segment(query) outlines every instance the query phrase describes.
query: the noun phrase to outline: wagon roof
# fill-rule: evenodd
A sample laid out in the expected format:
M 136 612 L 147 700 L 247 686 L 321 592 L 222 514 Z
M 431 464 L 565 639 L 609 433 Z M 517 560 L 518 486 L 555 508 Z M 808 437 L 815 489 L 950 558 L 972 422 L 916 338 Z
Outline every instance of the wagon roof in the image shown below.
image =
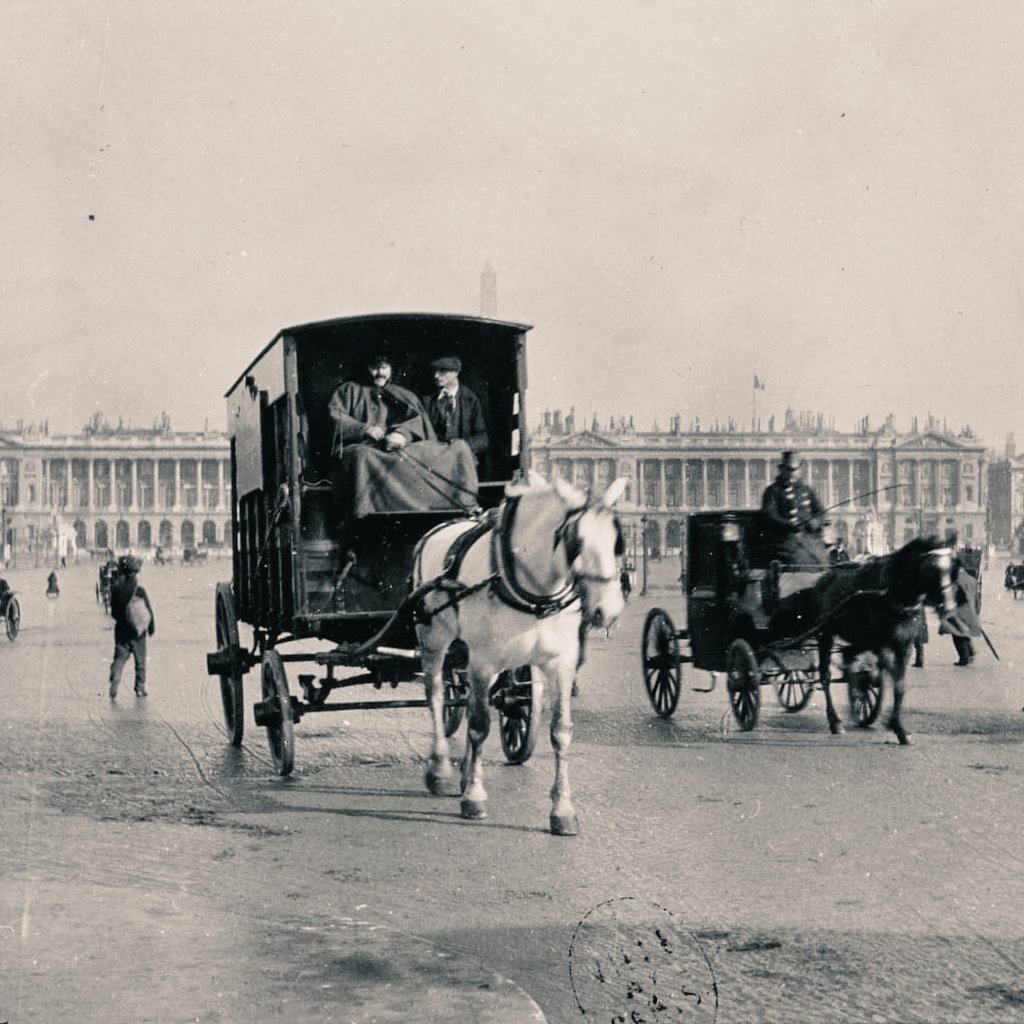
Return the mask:
M 368 314 L 308 322 L 280 329 L 250 362 L 232 384 L 224 396 L 230 395 L 250 371 L 282 336 L 291 336 L 301 340 L 303 335 L 312 335 L 327 329 L 373 323 L 429 321 L 471 323 L 517 334 L 532 330 L 532 325 L 468 315 L 418 312 Z

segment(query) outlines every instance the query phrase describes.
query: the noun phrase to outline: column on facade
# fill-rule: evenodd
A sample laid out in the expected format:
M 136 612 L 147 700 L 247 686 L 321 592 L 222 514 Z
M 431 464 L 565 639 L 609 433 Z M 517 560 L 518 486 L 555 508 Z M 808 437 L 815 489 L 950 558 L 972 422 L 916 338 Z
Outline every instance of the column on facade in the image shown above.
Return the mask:
M 42 459 L 42 502 L 44 509 L 50 506 L 50 468 L 48 459 Z
M 218 457 L 217 461 L 218 473 L 217 471 L 218 497 L 216 505 L 217 510 L 222 512 L 226 507 L 226 499 L 224 487 L 224 460 Z
M 742 486 L 743 490 L 742 499 L 742 503 L 744 507 L 749 507 L 753 505 L 752 496 L 750 492 L 750 476 L 749 472 L 750 466 L 750 459 L 746 457 L 743 461 L 743 482 Z
M 702 507 L 706 508 L 709 507 L 708 485 L 707 458 L 700 459 L 701 469 L 701 474 L 702 486 L 701 490 L 702 502 Z
M 139 507 L 138 494 L 138 467 L 136 458 L 132 458 L 130 462 L 130 488 L 129 508 L 134 510 Z
M 174 498 L 173 507 L 176 511 L 182 507 L 181 494 L 181 466 L 180 459 L 174 459 Z
M 90 457 L 87 461 L 87 488 L 86 507 L 88 511 L 92 511 L 94 506 L 94 460 Z
M 72 467 L 73 461 L 70 455 L 65 459 L 65 496 L 64 507 L 73 507 L 72 492 Z
M 666 477 L 665 464 L 666 460 L 663 457 L 658 459 L 658 476 L 659 480 L 658 497 L 658 503 L 659 507 L 665 507 L 667 502 L 666 491 Z

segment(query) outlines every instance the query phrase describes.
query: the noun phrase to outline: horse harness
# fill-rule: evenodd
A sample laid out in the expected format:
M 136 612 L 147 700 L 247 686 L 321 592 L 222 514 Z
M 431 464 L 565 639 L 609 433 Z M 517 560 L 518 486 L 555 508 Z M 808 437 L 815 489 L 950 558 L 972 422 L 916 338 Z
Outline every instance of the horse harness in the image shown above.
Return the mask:
M 573 572 L 571 567 L 580 553 L 582 545 L 579 535 L 579 523 L 587 507 L 570 510 L 556 531 L 554 547 L 563 546 L 569 568 L 569 576 L 564 586 L 553 593 L 538 595 L 525 587 L 516 571 L 511 539 L 512 525 L 520 499 L 508 498 L 498 508 L 488 511 L 470 528 L 457 537 L 447 552 L 442 574 L 419 588 L 414 614 L 417 623 L 426 624 L 439 613 L 455 606 L 471 595 L 487 589 L 507 606 L 538 618 L 545 618 L 563 611 L 581 599 L 579 585 L 583 582 L 609 583 L 618 578 Z M 468 586 L 457 579 L 463 563 L 471 548 L 489 532 L 492 573 L 478 583 Z M 445 592 L 448 600 L 436 607 L 427 610 L 422 601 L 428 593 Z M 616 553 L 621 554 L 621 529 L 616 539 Z

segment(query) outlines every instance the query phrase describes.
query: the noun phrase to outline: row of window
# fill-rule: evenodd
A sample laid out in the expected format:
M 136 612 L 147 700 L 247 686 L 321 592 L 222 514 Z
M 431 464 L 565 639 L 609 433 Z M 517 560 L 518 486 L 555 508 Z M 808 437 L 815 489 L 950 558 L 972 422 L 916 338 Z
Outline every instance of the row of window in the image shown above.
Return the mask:
M 774 461 L 754 459 L 640 459 L 636 465 L 638 504 L 650 508 L 747 508 L 760 506 L 763 491 L 775 474 Z M 904 508 L 928 507 L 953 508 L 962 501 L 973 503 L 976 499 L 975 485 L 961 481 L 958 462 L 952 460 L 900 462 L 896 504 Z M 825 506 L 844 505 L 862 509 L 873 505 L 874 491 L 871 462 L 865 459 L 810 459 L 804 475 Z M 557 476 L 584 490 L 602 490 L 614 477 L 616 461 L 609 459 L 569 459 L 537 460 L 540 473 Z M 633 502 L 633 487 L 627 484 L 624 501 Z
M 71 459 L 71 476 L 68 480 L 68 460 L 50 460 L 44 475 L 43 495 L 45 505 L 60 508 L 110 508 L 115 501 L 118 508 L 172 508 L 180 503 L 183 507 L 213 510 L 222 506 L 230 477 L 230 463 L 222 460 L 94 460 L 91 496 L 87 460 Z M 0 503 L 9 508 L 18 507 L 23 488 L 26 505 L 35 506 L 40 493 L 35 482 L 27 479 L 22 488 L 18 460 L 5 459 L 0 466 Z M 135 465 L 134 502 L 132 472 Z
M 101 550 L 109 548 L 121 549 L 135 547 L 145 550 L 154 546 L 153 526 L 148 520 L 137 522 L 134 538 L 129 522 L 122 520 L 115 522 L 112 535 L 108 524 L 102 520 L 95 522 L 93 530 L 93 544 L 89 542 L 87 526 L 80 519 L 74 522 L 77 545 L 81 550 L 91 547 Z M 170 521 L 164 520 L 159 525 L 156 537 L 156 545 L 162 547 L 174 547 L 176 542 L 182 547 L 195 547 L 197 537 L 196 524 L 189 520 L 182 521 L 176 538 L 174 527 Z M 200 544 L 215 546 L 222 543 L 231 544 L 231 524 L 227 523 L 218 536 L 217 523 L 207 520 L 202 523 L 199 534 Z

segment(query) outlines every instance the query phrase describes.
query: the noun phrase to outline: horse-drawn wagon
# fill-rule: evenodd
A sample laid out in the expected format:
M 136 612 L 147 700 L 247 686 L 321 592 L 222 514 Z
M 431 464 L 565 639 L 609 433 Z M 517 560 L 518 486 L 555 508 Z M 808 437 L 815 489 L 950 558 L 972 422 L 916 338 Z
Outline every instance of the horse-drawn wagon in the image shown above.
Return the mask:
M 216 651 L 208 655 L 208 673 L 218 676 L 229 742 L 240 746 L 244 734 L 243 676 L 258 666 L 262 698 L 254 704 L 255 724 L 265 728 L 277 772 L 287 776 L 294 764 L 294 724 L 307 714 L 356 709 L 428 706 L 424 698 L 336 701 L 335 691 L 363 685 L 385 692 L 418 678 L 422 670 L 415 629 L 418 605 L 409 589 L 414 550 L 426 534 L 443 524 L 500 505 L 507 485 L 525 472 L 525 325 L 465 316 L 426 314 L 380 314 L 309 323 L 280 331 L 245 369 L 226 394 L 231 458 L 233 581 L 218 584 L 215 597 Z M 388 353 L 398 382 L 422 394 L 432 390 L 431 363 L 442 355 L 462 358 L 462 382 L 479 396 L 488 428 L 487 448 L 479 453 L 478 489 L 465 495 L 404 454 L 400 468 L 413 481 L 399 499 L 365 506 L 366 494 L 339 473 L 329 404 L 340 379 L 359 379 L 376 353 Z M 490 691 L 490 704 L 499 711 L 502 748 L 514 764 L 529 758 L 536 738 L 535 689 L 528 666 L 504 672 Z M 444 661 L 444 733 L 452 735 L 463 717 L 467 693 L 465 643 L 453 640 Z M 297 675 L 298 694 L 294 693 L 285 668 L 301 661 L 308 667 Z M 239 622 L 252 626 L 252 644 L 242 644 Z M 308 640 L 327 640 L 335 646 L 310 652 Z
M 1012 592 L 1015 602 L 1020 593 L 1024 592 L 1024 564 L 1016 564 L 1011 562 L 1007 565 L 1004 575 L 1004 588 Z
M 648 697 L 657 715 L 669 717 L 679 704 L 683 664 L 712 673 L 724 673 L 732 712 L 741 730 L 753 730 L 759 718 L 761 685 L 772 685 L 781 706 L 789 713 L 804 709 L 817 682 L 825 689 L 831 731 L 841 731 L 828 688 L 830 681 L 847 682 L 851 717 L 862 728 L 875 723 L 881 707 L 884 677 L 891 678 L 896 692 L 891 726 L 903 742 L 899 720 L 899 703 L 913 619 L 924 600 L 952 612 L 951 555 L 935 538 L 919 539 L 892 555 L 828 567 L 783 564 L 774 558 L 759 510 L 699 513 L 690 519 L 685 586 L 687 629 L 677 629 L 667 611 L 654 607 L 646 617 L 642 638 L 642 668 Z

